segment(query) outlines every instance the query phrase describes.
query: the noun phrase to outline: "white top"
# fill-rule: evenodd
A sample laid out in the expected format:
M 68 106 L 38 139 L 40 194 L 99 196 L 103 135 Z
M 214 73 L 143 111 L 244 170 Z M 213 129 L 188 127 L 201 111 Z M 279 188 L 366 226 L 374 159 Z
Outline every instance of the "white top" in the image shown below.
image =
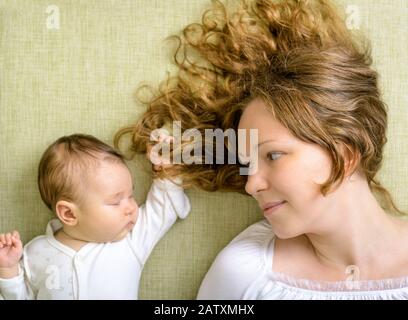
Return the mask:
M 261 220 L 246 229 L 236 237 L 219 253 L 205 277 L 201 285 L 197 299 L 206 299 L 244 300 L 248 299 L 257 300 L 324 300 L 328 299 L 341 300 L 353 299 L 360 300 L 378 299 L 382 300 L 389 299 L 408 299 L 408 277 L 378 280 L 352 281 L 342 281 L 336 282 L 299 279 L 280 273 L 274 272 L 272 266 L 275 237 L 267 220 Z
M 190 203 L 182 188 L 167 180 L 155 179 L 147 196 L 146 203 L 140 207 L 138 217 L 135 226 L 122 241 L 103 243 L 87 243 L 80 250 L 76 251 L 56 240 L 53 234 L 63 226 L 58 219 L 51 220 L 47 227 L 46 234 L 35 238 L 25 246 L 19 276 L 11 279 L 0 279 L 0 290 L 5 299 L 137 299 L 140 278 L 143 267 L 147 259 L 155 245 L 174 223 L 178 217 L 185 218 L 190 211 Z

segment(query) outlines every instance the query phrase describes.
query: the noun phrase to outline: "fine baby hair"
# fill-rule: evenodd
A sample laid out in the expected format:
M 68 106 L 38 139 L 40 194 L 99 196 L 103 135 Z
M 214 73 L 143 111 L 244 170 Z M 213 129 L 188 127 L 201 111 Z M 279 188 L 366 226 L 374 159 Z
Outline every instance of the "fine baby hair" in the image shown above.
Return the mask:
M 42 200 L 51 211 L 55 212 L 55 206 L 58 200 L 72 201 L 81 203 L 86 187 L 87 178 L 92 174 L 92 170 L 96 168 L 101 161 L 112 161 L 121 163 L 125 165 L 124 157 L 120 153 L 110 146 L 91 135 L 83 134 L 72 134 L 72 135 L 60 137 L 47 148 L 43 154 L 38 167 L 38 185 Z

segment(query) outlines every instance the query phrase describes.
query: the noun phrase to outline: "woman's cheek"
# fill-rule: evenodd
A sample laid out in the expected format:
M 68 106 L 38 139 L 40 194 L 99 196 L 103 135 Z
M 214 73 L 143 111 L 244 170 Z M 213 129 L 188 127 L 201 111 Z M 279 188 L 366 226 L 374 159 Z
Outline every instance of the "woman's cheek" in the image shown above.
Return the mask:
M 302 165 L 304 174 L 303 174 L 310 183 L 316 185 L 320 185 L 326 182 L 330 176 L 331 170 L 331 162 L 328 156 L 322 152 L 317 151 L 309 154 L 302 159 Z
M 271 176 L 271 184 L 275 186 L 275 190 L 276 188 L 282 196 L 287 197 L 291 197 L 297 194 L 301 189 L 304 183 L 303 181 L 303 177 L 301 176 L 302 170 L 295 166 L 293 166 L 291 161 L 282 162 L 274 168 L 273 176 Z M 283 200 L 289 200 L 288 198 Z

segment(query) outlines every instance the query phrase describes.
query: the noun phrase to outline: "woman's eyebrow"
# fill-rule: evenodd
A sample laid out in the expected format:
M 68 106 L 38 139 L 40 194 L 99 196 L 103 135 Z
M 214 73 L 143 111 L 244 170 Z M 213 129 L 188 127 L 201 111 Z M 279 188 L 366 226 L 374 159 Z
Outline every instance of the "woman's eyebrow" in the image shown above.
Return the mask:
M 250 160 L 248 158 L 246 154 L 247 153 L 243 154 L 239 152 L 238 153 L 238 160 L 239 158 L 240 162 L 245 162 Z M 270 142 L 274 142 L 277 140 L 273 139 L 269 139 L 267 140 L 266 140 L 262 142 L 258 143 L 257 148 L 258 148 L 262 145 Z
M 274 142 L 277 140 L 271 139 L 263 141 L 259 143 L 258 142 L 258 147 L 259 147 L 264 144 L 270 142 Z

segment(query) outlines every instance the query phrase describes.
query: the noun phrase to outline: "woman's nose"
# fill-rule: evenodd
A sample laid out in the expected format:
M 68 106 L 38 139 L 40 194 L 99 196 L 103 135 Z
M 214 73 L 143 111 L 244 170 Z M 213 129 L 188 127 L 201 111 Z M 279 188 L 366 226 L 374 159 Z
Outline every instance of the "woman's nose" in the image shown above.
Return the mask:
M 247 184 L 246 182 L 245 188 L 246 192 L 251 195 L 253 196 L 267 188 L 267 182 L 265 178 L 261 175 L 259 171 L 258 172 L 248 175 Z

